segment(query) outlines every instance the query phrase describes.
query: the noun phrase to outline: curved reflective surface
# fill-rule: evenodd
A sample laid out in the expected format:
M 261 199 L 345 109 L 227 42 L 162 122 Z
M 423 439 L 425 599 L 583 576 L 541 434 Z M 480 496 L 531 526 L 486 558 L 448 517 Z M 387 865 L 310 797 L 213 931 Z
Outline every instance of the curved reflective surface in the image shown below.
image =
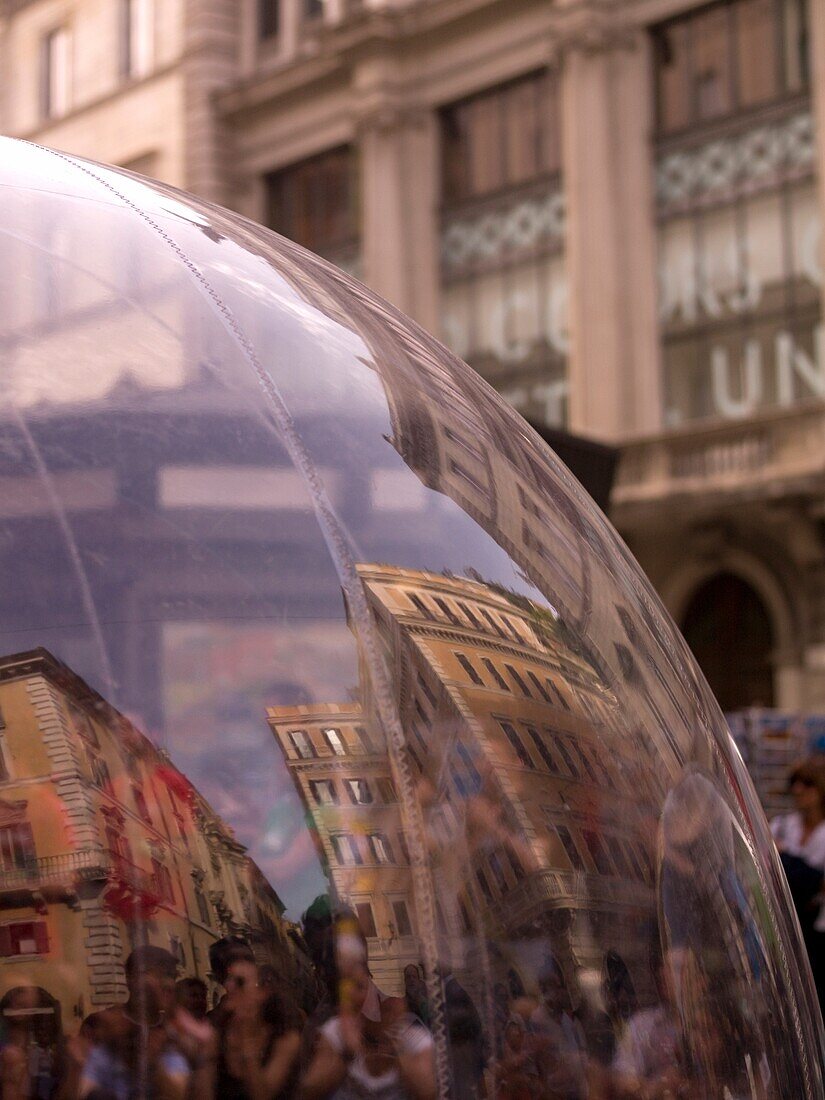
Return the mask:
M 0 561 L 0 1060 L 10 1096 L 404 1096 L 792 1098 L 823 1096 L 821 1024 L 777 858 L 745 771 L 700 674 L 623 544 L 557 459 L 491 390 L 431 338 L 338 271 L 251 223 L 156 184 L 30 146 L 3 141 L 0 174 Z

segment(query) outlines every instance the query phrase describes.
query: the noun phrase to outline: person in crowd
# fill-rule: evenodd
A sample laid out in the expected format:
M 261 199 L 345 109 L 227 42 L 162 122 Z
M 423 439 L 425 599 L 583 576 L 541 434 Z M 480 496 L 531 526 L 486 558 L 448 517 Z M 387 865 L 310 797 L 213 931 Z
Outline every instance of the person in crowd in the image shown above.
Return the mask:
M 548 958 L 538 976 L 541 1003 L 530 1016 L 530 1030 L 534 1037 L 535 1050 L 545 1096 L 550 1100 L 585 1100 L 587 1093 L 586 1066 L 583 1049 L 583 1036 L 570 1011 L 570 1000 L 561 968 L 555 959 Z
M 368 980 L 367 992 L 359 1011 L 369 1024 L 378 1024 L 381 1019 L 381 1006 L 387 998 L 372 979 L 369 969 L 367 940 L 353 912 L 345 908 L 334 912 L 327 908 L 328 921 L 325 926 L 318 920 L 312 936 L 314 961 L 321 980 L 323 996 L 307 1020 L 302 1037 L 300 1059 L 302 1070 L 306 1071 L 313 1058 L 321 1026 L 337 1013 L 340 995 L 341 973 L 354 965 L 362 965 L 367 968 Z
M 622 1100 L 662 1100 L 679 1095 L 679 1090 L 684 1088 L 687 1078 L 685 1070 L 680 1028 L 665 960 L 655 946 L 651 953 L 651 961 L 658 998 L 653 1006 L 637 1010 L 630 1018 L 619 1041 L 612 1067 L 614 1094 Z
M 72 1048 L 75 1071 L 69 1070 L 61 1092 L 61 1097 L 100 1100 L 130 1100 L 141 1093 L 151 1100 L 184 1100 L 192 1081 L 192 1068 L 173 1031 L 178 1013 L 175 997 L 176 960 L 169 951 L 146 944 L 135 949 L 125 962 L 128 997 L 126 1004 L 112 1006 L 87 1017 Z M 182 1034 L 190 1029 L 187 1021 L 182 1020 Z
M 206 1020 L 208 1012 L 208 991 L 206 983 L 198 978 L 186 977 L 176 983 L 176 998 L 177 1004 L 190 1014 L 196 1020 Z
M 52 1097 L 59 1070 L 57 1063 L 58 1053 L 55 1037 L 45 1034 L 45 1028 L 37 1026 L 43 1019 L 36 1014 L 39 992 L 32 986 L 19 986 L 3 997 L 2 1008 L 3 1035 L 0 1044 L 0 1096 L 5 1100 L 48 1100 Z
M 364 1012 L 372 985 L 366 962 L 356 957 L 341 957 L 339 961 L 338 1001 L 336 1013 L 321 1026 L 312 1060 L 300 1083 L 302 1100 L 353 1100 L 367 1096 L 380 1096 L 382 1100 L 434 1100 L 436 1087 L 432 1036 L 420 1020 L 408 1012 L 403 998 L 385 997 L 380 1001 L 378 1020 L 370 1019 Z
M 284 1000 L 271 986 L 261 982 L 260 968 L 248 959 L 240 957 L 229 962 L 224 981 L 226 991 L 219 1027 L 216 1084 L 216 1095 L 223 1100 L 273 1100 L 277 1097 L 292 1097 L 295 1091 L 300 1037 L 297 1015 L 289 1010 Z
M 495 1083 L 496 1097 L 500 1100 L 538 1100 L 541 1094 L 541 1084 L 539 1070 L 532 1049 L 524 1022 L 520 1015 L 513 1014 L 504 1026 L 502 1051 L 495 1064 L 493 1075 Z
M 487 1053 L 481 1018 L 469 994 L 458 981 L 449 966 L 442 963 L 439 967 L 443 985 L 444 1005 L 449 1045 L 449 1055 L 453 1100 L 474 1100 L 484 1094 L 484 1072 L 486 1067 Z
M 586 1070 L 589 1100 L 595 1100 L 608 1095 L 610 1071 L 616 1048 L 616 1037 L 612 1021 L 605 1009 L 602 997 L 601 978 L 599 972 L 579 967 L 576 976 L 579 993 L 579 1003 L 573 1015 L 586 1056 Z
M 628 1021 L 638 1009 L 638 1000 L 632 978 L 626 964 L 617 951 L 611 949 L 605 953 L 602 970 L 602 987 L 605 1009 L 610 1017 L 616 1035 L 621 1036 Z
M 789 787 L 794 803 L 794 811 L 772 819 L 771 828 L 787 877 L 807 948 L 821 1007 L 825 1006 L 825 900 L 822 895 L 825 870 L 825 756 L 817 755 L 801 761 L 790 774 Z
M 231 935 L 223 938 L 215 942 L 209 949 L 209 958 L 212 977 L 217 983 L 225 988 L 225 980 L 230 964 L 235 961 L 244 960 L 254 963 L 255 959 L 254 953 L 248 942 L 240 936 Z M 224 994 L 208 1014 L 208 1018 L 215 1027 L 220 1025 L 226 993 Z
M 405 995 L 408 1011 L 417 1016 L 428 1027 L 430 1023 L 430 1016 L 426 984 L 422 976 L 420 968 L 417 964 L 411 963 L 404 968 L 404 977 Z

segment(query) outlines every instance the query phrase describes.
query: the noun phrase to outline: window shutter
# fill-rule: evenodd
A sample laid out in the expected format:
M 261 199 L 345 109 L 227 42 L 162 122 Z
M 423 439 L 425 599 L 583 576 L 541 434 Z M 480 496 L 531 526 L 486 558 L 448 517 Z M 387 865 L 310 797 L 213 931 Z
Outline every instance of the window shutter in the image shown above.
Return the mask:
M 33 927 L 34 938 L 36 946 L 36 950 L 38 954 L 46 954 L 49 950 L 49 945 L 48 928 L 46 923 L 41 921 L 34 924 Z
M 9 925 L 0 926 L 0 956 L 4 957 L 8 957 L 13 954 L 11 936 L 11 930 Z

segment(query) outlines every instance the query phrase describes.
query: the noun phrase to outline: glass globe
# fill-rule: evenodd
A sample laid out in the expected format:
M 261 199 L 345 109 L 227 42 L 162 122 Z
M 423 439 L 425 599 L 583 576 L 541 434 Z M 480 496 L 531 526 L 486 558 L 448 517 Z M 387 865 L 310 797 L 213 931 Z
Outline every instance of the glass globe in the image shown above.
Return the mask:
M 156 183 L 22 143 L 1 142 L 0 287 L 0 906 L 0 1062 L 36 1095 L 209 1096 L 309 1095 L 746 1098 L 823 1097 L 821 1019 L 779 860 L 743 764 L 689 652 L 618 536 L 561 463 L 477 375 L 424 332 L 339 270 L 242 218 Z

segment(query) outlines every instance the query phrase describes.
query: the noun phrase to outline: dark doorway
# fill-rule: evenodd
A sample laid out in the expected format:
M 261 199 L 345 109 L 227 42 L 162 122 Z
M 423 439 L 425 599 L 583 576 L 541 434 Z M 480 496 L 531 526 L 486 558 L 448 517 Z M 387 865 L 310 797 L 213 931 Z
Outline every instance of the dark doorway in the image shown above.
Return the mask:
M 774 705 L 773 675 L 771 661 L 773 633 L 768 613 L 760 597 L 748 583 L 732 573 L 720 573 L 703 584 L 694 594 L 684 617 L 683 633 L 723 711 L 727 712 L 753 706 L 770 707 Z

